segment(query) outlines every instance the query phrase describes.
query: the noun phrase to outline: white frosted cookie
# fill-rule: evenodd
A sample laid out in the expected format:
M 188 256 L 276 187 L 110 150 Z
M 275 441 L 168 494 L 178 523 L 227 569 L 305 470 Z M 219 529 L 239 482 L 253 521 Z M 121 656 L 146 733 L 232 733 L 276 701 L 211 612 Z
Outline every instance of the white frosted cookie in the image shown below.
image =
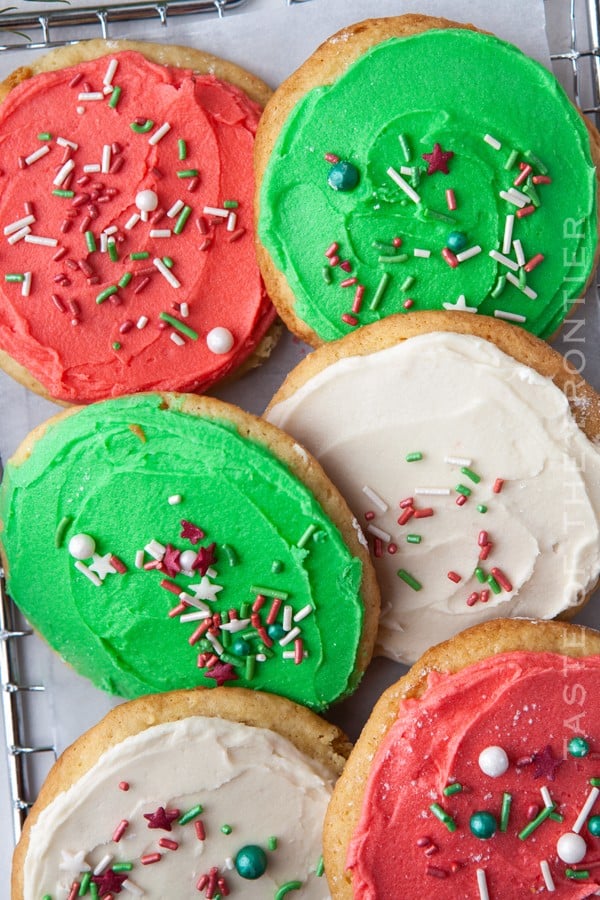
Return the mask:
M 11 900 L 65 900 L 72 896 L 168 898 L 232 896 L 249 900 L 283 896 L 293 890 L 309 900 L 326 900 L 328 893 L 321 860 L 322 823 L 334 783 L 350 750 L 342 733 L 313 714 L 283 699 L 234 688 L 153 695 L 118 707 L 68 749 L 53 768 L 26 823 L 24 834 L 15 854 Z
M 267 419 L 290 433 L 314 453 L 350 505 L 366 533 L 383 595 L 379 638 L 380 652 L 394 659 L 413 662 L 425 649 L 470 625 L 501 616 L 568 617 L 579 609 L 595 584 L 600 570 L 600 456 L 592 441 L 599 433 L 598 396 L 557 354 L 540 341 L 510 325 L 458 314 L 432 312 L 389 319 L 315 352 L 290 375 L 267 409 Z

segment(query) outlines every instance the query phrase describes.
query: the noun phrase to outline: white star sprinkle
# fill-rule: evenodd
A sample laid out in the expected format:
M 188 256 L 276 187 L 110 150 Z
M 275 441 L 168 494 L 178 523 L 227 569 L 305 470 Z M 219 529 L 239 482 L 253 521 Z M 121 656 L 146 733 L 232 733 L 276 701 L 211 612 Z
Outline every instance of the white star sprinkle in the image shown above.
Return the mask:
M 73 880 L 83 872 L 90 871 L 90 867 L 85 860 L 85 851 L 80 851 L 73 853 L 61 849 L 61 854 L 62 860 L 59 864 L 59 870 L 66 873 L 69 879 Z
M 194 591 L 194 599 L 201 600 L 206 600 L 212 602 L 216 600 L 216 594 L 223 589 L 220 585 L 211 583 L 208 577 L 205 575 L 198 584 L 189 585 L 189 589 Z
M 233 619 L 229 622 L 221 625 L 220 629 L 231 633 L 235 633 L 239 631 L 243 630 L 247 627 L 251 620 L 248 618 L 246 619 Z
M 475 313 L 477 312 L 477 307 L 473 307 L 467 306 L 466 301 L 465 295 L 461 294 L 455 303 L 442 303 L 444 309 L 454 311 L 461 311 Z
M 115 574 L 117 570 L 113 566 L 110 561 L 111 554 L 109 552 L 103 556 L 96 554 L 93 555 L 93 562 L 87 567 L 96 573 L 101 580 L 104 580 L 107 574 Z

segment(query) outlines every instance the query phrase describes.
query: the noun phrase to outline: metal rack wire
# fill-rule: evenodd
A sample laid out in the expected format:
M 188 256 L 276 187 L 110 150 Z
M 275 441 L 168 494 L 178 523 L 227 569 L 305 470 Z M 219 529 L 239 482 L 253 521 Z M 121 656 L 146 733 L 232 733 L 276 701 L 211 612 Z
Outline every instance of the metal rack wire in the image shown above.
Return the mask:
M 22 662 L 31 632 L 21 625 L 20 615 L 6 594 L 3 574 L 0 567 L 0 683 L 5 740 L 7 748 L 13 814 L 12 819 L 14 835 L 18 839 L 28 810 L 34 798 L 35 789 L 31 771 L 33 760 L 42 757 L 52 760 L 56 755 L 56 747 L 27 741 L 25 727 L 27 698 L 45 690 L 43 685 L 25 683 L 21 675 L 23 669 Z M 69 42 L 64 33 L 69 27 L 86 28 L 78 37 L 111 37 L 110 30 L 114 23 L 156 18 L 162 27 L 176 16 L 206 13 L 221 16 L 250 0 L 164 0 L 164 2 L 141 2 L 72 9 L 58 9 L 41 13 L 17 13 L 1 16 L 0 34 L 4 28 L 13 32 L 36 29 L 35 36 L 12 34 L 10 43 L 0 45 L 0 52 L 46 49 Z M 545 0 L 548 19 L 552 19 L 552 32 L 566 36 L 562 46 L 551 47 L 551 57 L 557 75 L 576 103 L 600 126 L 600 0 Z M 289 6 L 309 0 L 281 0 Z

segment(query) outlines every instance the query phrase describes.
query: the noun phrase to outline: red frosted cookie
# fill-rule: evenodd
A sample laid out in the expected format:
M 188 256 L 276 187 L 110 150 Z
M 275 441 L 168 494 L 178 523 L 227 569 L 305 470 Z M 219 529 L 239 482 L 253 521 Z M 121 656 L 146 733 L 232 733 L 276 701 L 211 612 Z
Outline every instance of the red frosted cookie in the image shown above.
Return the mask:
M 0 365 L 28 387 L 52 399 L 69 403 L 85 403 L 121 394 L 150 389 L 202 391 L 248 362 L 267 356 L 273 341 L 274 311 L 266 295 L 255 258 L 251 212 L 254 187 L 252 152 L 258 119 L 270 92 L 266 85 L 237 66 L 192 49 L 126 42 L 92 41 L 61 49 L 37 60 L 31 68 L 17 70 L 0 88 L 0 149 L 0 223 L 3 233 L 0 300 Z
M 334 900 L 403 898 L 513 900 L 550 893 L 558 900 L 582 900 L 597 894 L 600 887 L 600 708 L 596 702 L 600 685 L 600 634 L 582 627 L 531 620 L 500 620 L 470 629 L 427 652 L 401 681 L 387 690 L 375 708 L 339 782 L 328 810 L 325 832 L 325 866 Z

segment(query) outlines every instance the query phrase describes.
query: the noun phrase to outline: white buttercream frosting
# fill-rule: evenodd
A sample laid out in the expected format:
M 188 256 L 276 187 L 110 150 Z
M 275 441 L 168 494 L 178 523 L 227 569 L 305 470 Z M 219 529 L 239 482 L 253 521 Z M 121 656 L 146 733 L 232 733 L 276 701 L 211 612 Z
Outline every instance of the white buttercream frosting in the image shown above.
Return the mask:
M 574 422 L 565 395 L 551 381 L 499 350 L 494 344 L 472 335 L 430 332 L 365 356 L 345 357 L 316 374 L 287 399 L 274 405 L 266 418 L 294 436 L 316 456 L 348 502 L 367 533 L 372 548 L 378 535 L 382 556 L 374 557 L 383 603 L 379 642 L 380 651 L 391 658 L 412 663 L 430 646 L 478 622 L 501 616 L 533 616 L 550 619 L 578 604 L 592 588 L 600 570 L 600 453 Z M 398 525 L 399 501 L 413 496 L 415 508 L 432 507 L 434 515 Z M 480 583 L 473 572 L 478 564 L 487 576 L 498 567 L 513 587 L 495 594 L 488 583 Z M 486 531 L 492 546 L 486 560 L 480 560 L 479 532 Z M 448 458 L 471 461 L 467 468 L 481 478 L 478 484 L 462 471 L 464 464 L 444 461 Z M 397 575 L 402 568 L 423 587 L 416 591 Z M 456 505 L 458 484 L 472 491 L 464 505 Z M 449 488 L 449 494 L 417 494 L 417 488 Z M 407 543 L 408 534 L 421 536 L 421 543 Z M 410 453 L 422 453 L 423 459 L 407 462 Z M 500 494 L 493 491 L 497 478 L 504 481 Z M 491 591 L 487 602 L 480 601 L 482 588 Z M 448 578 L 448 571 L 462 576 L 457 584 Z M 471 607 L 465 601 L 476 592 L 479 598 Z M 373 501 L 372 492 L 389 507 Z
M 275 895 L 280 886 L 290 881 L 303 882 L 295 896 L 321 900 L 329 897 L 326 879 L 315 874 L 321 852 L 322 823 L 332 789 L 333 776 L 319 763 L 302 754 L 292 743 L 271 731 L 213 718 L 194 717 L 151 727 L 111 747 L 69 790 L 60 794 L 43 810 L 31 832 L 25 867 L 24 900 L 38 900 L 48 893 L 54 900 L 65 900 L 81 863 L 94 869 L 108 853 L 113 857 L 112 864 L 126 860 L 134 863 L 120 897 L 142 896 L 155 899 L 205 897 L 196 886 L 201 875 L 216 866 L 227 881 L 231 898 L 264 900 Z M 201 803 L 205 840 L 199 840 L 193 821 L 186 825 L 173 824 L 171 832 L 149 828 L 143 813 L 153 813 L 159 806 L 180 810 L 182 814 Z M 239 849 L 247 845 L 258 845 L 266 852 L 268 863 L 265 874 L 255 880 L 243 879 L 231 865 Z M 130 823 L 119 843 L 110 839 L 123 818 Z M 161 861 L 143 866 L 140 857 L 161 852 Z M 161 837 L 178 842 L 178 850 L 159 847 Z M 268 838 L 277 837 L 277 849 L 268 850 Z M 119 789 L 119 782 L 129 782 L 129 791 Z M 231 826 L 231 834 L 221 832 L 222 825 Z M 74 871 L 67 871 L 72 857 Z

